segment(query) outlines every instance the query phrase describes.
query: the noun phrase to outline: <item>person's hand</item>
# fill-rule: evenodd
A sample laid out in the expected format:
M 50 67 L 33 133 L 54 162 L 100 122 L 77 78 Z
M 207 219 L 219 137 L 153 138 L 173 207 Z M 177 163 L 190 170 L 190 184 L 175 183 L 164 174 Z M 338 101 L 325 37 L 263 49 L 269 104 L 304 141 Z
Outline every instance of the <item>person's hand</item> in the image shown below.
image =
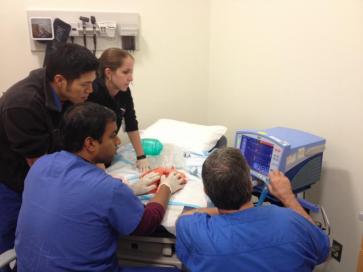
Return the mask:
M 106 168 L 104 163 L 96 163 L 96 166 L 101 169 L 105 170 Z
M 161 176 L 160 184 L 159 187 L 163 185 L 168 187 L 170 190 L 171 194 L 172 194 L 183 188 L 185 186 L 186 180 L 184 176 L 182 174 L 175 171 L 173 171 L 166 177 L 165 175 Z
M 151 169 L 150 168 L 149 162 L 147 158 L 142 159 L 136 161 L 136 166 L 142 174 L 143 173 L 147 171 Z
M 315 223 L 308 213 L 304 209 L 297 200 L 292 190 L 291 184 L 289 180 L 281 171 L 275 171 L 269 174 L 270 182 L 268 186 L 270 193 L 279 199 L 284 205 L 286 207 L 290 208 L 299 214 L 304 217 L 313 224 L 315 225 Z
M 127 178 L 122 175 L 118 174 L 110 174 L 112 177 L 118 180 L 123 183 L 124 183 L 129 186 L 129 184 Z
M 157 184 L 155 182 L 160 179 L 160 174 L 159 174 L 155 172 L 150 172 L 144 176 L 138 181 L 134 183 L 129 185 L 130 187 L 133 191 L 135 195 L 142 195 L 147 193 L 157 188 Z
M 268 185 L 269 192 L 274 196 L 280 200 L 284 204 L 292 199 L 296 198 L 295 197 L 292 191 L 291 183 L 289 180 L 282 172 L 278 171 L 274 171 L 269 174 L 270 182 Z

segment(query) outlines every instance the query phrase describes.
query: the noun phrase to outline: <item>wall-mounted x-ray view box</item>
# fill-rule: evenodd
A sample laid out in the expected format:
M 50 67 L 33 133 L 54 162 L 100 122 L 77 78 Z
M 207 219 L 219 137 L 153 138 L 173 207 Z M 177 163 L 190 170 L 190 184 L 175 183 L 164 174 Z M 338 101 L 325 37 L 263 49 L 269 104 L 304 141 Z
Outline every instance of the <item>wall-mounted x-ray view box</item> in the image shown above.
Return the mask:
M 236 132 L 235 147 L 239 149 L 246 159 L 250 167 L 252 179 L 259 185 L 255 187 L 259 191 L 263 185 L 261 181 L 268 182 L 268 173 L 274 170 L 278 170 L 284 173 L 291 181 L 293 192 L 298 193 L 304 191 L 320 179 L 322 164 L 322 158 L 325 145 L 325 139 L 306 132 L 288 128 L 280 127 L 276 127 L 260 131 L 258 130 L 241 130 Z
M 51 18 L 41 17 L 29 17 L 29 22 L 31 37 L 34 40 L 53 40 L 54 38 L 53 20 Z

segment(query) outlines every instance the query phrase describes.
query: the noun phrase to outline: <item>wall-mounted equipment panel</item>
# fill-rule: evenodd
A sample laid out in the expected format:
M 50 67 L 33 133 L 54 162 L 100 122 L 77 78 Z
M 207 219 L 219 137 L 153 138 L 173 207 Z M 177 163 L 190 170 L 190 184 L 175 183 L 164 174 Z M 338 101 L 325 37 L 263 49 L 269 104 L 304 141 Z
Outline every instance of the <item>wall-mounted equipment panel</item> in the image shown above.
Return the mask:
M 46 10 L 28 10 L 27 12 L 29 31 L 30 45 L 33 52 L 45 51 L 47 42 L 54 40 L 71 42 L 86 46 L 89 49 L 95 51 L 102 51 L 111 47 L 117 47 L 132 51 L 139 49 L 140 20 L 139 14 L 135 13 L 104 12 L 88 11 L 68 11 Z

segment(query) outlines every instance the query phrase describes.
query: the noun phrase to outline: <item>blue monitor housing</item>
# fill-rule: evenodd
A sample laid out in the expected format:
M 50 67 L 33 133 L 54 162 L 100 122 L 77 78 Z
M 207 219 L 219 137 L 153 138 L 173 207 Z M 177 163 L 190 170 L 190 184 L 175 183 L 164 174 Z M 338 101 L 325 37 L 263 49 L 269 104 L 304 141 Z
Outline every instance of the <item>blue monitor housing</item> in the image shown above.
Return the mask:
M 291 181 L 293 191 L 297 193 L 301 192 L 309 188 L 313 183 L 317 182 L 320 178 L 322 166 L 322 158 L 325 145 L 325 139 L 306 132 L 284 127 L 277 127 L 264 130 L 241 130 L 236 132 L 235 147 L 239 149 L 246 159 L 250 167 L 252 179 L 260 185 L 262 181 L 267 182 L 269 172 L 276 170 L 283 172 Z M 261 186 L 257 186 L 257 190 L 261 190 Z

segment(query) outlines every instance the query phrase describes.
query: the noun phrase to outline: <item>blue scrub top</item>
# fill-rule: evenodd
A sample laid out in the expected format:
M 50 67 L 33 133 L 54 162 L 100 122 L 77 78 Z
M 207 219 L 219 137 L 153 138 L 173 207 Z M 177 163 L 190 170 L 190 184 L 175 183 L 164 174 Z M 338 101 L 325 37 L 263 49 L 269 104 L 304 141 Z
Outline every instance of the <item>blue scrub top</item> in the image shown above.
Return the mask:
M 277 272 L 287 272 L 296 271 L 303 272 L 312 271 L 315 265 L 319 264 L 326 260 L 329 250 L 329 240 L 327 235 L 304 218 L 290 209 L 270 205 L 261 207 L 249 209 L 231 214 L 211 216 L 204 214 L 196 214 L 188 216 L 183 216 L 178 220 L 176 228 L 176 251 L 177 255 L 190 271 L 206 271 L 211 272 L 216 271 Z
M 18 221 L 15 244 L 17 255 L 17 263 L 18 271 L 119 271 L 115 254 L 117 246 L 118 234 L 128 235 L 135 229 L 141 220 L 144 209 L 143 205 L 126 185 L 106 174 L 103 170 L 73 154 L 63 151 L 41 157 L 31 168 L 26 178 L 22 205 Z

